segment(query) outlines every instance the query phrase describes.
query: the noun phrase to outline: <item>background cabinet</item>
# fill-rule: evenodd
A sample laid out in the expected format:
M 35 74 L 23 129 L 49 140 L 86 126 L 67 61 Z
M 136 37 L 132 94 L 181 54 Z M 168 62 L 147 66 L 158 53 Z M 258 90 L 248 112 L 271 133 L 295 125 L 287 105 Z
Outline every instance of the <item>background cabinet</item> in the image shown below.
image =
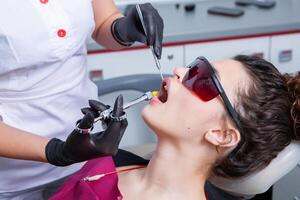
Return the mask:
M 158 73 L 152 54 L 150 49 L 146 49 L 136 50 L 113 52 L 109 53 L 103 53 L 88 55 L 88 64 L 89 70 L 102 70 L 102 74 L 104 79 L 120 76 L 135 74 L 150 73 Z M 162 73 L 172 73 L 174 66 L 184 66 L 184 57 L 183 46 L 177 46 L 173 47 L 169 47 L 163 48 L 163 52 L 161 61 L 162 69 Z
M 186 64 L 192 62 L 196 57 L 200 56 L 204 56 L 210 60 L 213 60 L 233 57 L 238 54 L 248 54 L 246 55 L 255 54 L 259 55 L 269 60 L 269 37 L 261 37 L 259 38 L 242 39 L 212 42 L 195 44 L 187 45 L 185 47 L 185 56 Z
M 267 60 L 271 61 L 281 72 L 286 72 L 290 73 L 300 70 L 300 34 L 288 34 L 286 35 L 240 39 L 230 40 L 211 42 L 199 43 L 168 47 L 164 47 L 161 62 L 163 73 L 172 73 L 174 67 L 178 67 L 185 66 L 192 62 L 195 58 L 201 55 L 206 57 L 210 60 L 230 58 L 238 54 L 255 54 L 261 56 Z M 145 49 L 113 52 L 88 55 L 88 64 L 89 70 L 100 70 L 104 79 L 132 74 L 151 73 L 158 73 L 156 69 L 154 61 L 150 49 Z
M 291 34 L 289 35 L 272 36 L 271 38 L 270 49 L 270 59 L 273 64 L 282 72 L 286 72 L 290 73 L 292 72 L 299 71 L 300 69 L 300 34 Z

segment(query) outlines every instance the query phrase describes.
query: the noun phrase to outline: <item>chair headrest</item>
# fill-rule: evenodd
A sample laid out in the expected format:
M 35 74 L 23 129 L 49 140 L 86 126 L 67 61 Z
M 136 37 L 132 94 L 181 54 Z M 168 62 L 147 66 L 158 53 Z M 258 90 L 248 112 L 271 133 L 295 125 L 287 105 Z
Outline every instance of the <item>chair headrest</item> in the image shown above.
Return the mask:
M 281 152 L 278 155 L 275 159 L 273 159 L 269 165 L 263 169 L 248 176 L 242 178 L 234 179 L 229 179 L 213 176 L 208 180 L 215 186 L 233 194 L 240 195 L 240 196 L 253 195 L 265 192 L 277 181 L 282 177 L 291 171 L 300 161 L 300 142 L 294 141 L 289 145 Z M 151 158 L 152 153 L 155 149 L 156 144 L 144 144 L 142 145 L 137 145 L 126 148 L 125 149 L 147 159 Z
M 255 172 L 248 176 L 242 178 L 234 179 L 227 179 L 219 177 L 213 176 L 209 179 L 210 182 L 219 188 L 232 193 L 243 195 L 253 195 L 265 192 L 276 182 L 281 178 L 292 170 L 300 161 L 300 142 L 293 141 L 292 143 L 287 146 L 284 150 L 280 152 L 276 158 L 272 160 L 270 164 L 262 170 Z

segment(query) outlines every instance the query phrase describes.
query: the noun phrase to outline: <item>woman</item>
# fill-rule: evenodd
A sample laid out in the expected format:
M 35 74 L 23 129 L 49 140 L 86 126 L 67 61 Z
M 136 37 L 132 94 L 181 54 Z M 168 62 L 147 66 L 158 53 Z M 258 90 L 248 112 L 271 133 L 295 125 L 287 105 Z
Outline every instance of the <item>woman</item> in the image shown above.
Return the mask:
M 184 199 L 195 200 L 206 199 L 204 189 L 205 182 L 212 173 L 222 177 L 234 178 L 244 176 L 269 164 L 272 159 L 294 139 L 299 138 L 299 86 L 300 74 L 294 77 L 282 76 L 272 64 L 260 58 L 248 56 L 238 56 L 232 59 L 217 61 L 210 64 L 204 57 L 199 57 L 187 68 L 176 68 L 173 77 L 165 79 L 158 97 L 152 99 L 149 105 L 144 108 L 142 115 L 146 123 L 156 134 L 158 138 L 157 148 L 147 167 L 143 166 L 120 168 L 116 171 L 110 157 L 90 161 L 72 178 L 59 191 L 52 199 L 73 199 L 75 194 L 82 199 L 93 199 L 97 196 L 102 199 L 154 199 L 158 200 L 169 199 L 175 200 Z
M 135 7 L 128 11 L 127 16 L 123 16 L 117 9 L 113 0 L 33 0 L 27 1 L 12 0 L 0 2 L 0 115 L 1 119 L 0 128 L 0 199 L 42 199 L 49 195 L 47 188 L 54 189 L 66 177 L 78 170 L 83 164 L 73 164 L 97 157 L 115 154 L 127 124 L 126 118 L 122 118 L 121 122 L 116 119 L 123 115 L 122 104 L 122 97 L 117 98 L 114 114 L 115 119 L 110 120 L 108 125 L 109 129 L 102 133 L 96 133 L 90 138 L 88 134 L 93 124 L 93 116 L 87 113 L 75 129 L 75 122 L 81 118 L 80 108 L 85 107 L 89 99 L 97 99 L 97 88 L 88 78 L 86 59 L 87 54 L 86 41 L 92 36 L 95 41 L 108 48 L 115 49 L 126 47 L 137 41 L 153 45 L 156 55 L 160 58 L 163 28 L 163 22 L 157 11 L 149 4 L 140 5 L 142 11 L 147 32 L 147 37 L 143 29 Z M 102 111 L 106 106 L 96 104 L 94 108 Z M 71 166 L 62 168 L 57 166 Z

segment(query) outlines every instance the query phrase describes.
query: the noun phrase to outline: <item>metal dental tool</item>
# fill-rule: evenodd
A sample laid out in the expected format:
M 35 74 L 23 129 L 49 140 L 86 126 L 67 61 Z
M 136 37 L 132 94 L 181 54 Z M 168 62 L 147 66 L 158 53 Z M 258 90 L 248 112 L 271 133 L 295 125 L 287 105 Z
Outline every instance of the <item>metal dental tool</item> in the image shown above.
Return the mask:
M 156 97 L 158 93 L 158 91 L 154 91 L 150 92 L 150 91 L 145 93 L 140 97 L 123 105 L 123 110 L 124 110 L 131 107 L 144 101 L 148 101 L 152 99 L 155 95 Z M 114 109 L 110 108 L 101 112 L 99 117 L 94 120 L 94 123 L 98 122 L 97 121 L 106 119 L 110 117 L 113 110 Z
M 154 49 L 152 45 L 150 45 L 150 48 L 152 52 L 152 56 L 153 55 L 156 66 L 160 73 L 162 81 L 164 78 L 161 71 L 161 65 L 158 58 L 157 57 L 155 53 Z M 143 15 L 140 8 L 139 4 L 137 4 L 136 7 L 141 23 L 146 36 L 147 36 L 146 25 L 145 27 Z

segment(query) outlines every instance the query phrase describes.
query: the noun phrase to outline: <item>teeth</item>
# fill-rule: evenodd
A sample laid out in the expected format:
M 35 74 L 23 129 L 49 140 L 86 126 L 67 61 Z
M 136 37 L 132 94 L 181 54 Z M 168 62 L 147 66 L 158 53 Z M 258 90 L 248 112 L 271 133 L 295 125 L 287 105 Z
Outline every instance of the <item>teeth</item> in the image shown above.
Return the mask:
M 167 92 L 167 85 L 164 85 L 164 88 Z
M 163 84 L 163 88 L 167 91 L 168 87 L 167 88 L 167 84 L 164 80 Z

